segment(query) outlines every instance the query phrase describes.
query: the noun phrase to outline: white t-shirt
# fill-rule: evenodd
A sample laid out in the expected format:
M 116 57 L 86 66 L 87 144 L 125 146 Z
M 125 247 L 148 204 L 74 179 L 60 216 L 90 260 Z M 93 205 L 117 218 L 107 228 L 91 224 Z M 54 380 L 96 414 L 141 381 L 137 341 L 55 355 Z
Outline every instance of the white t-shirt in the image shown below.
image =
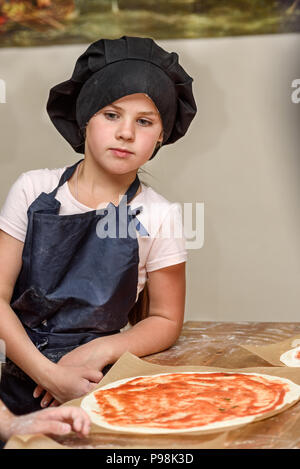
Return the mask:
M 170 202 L 147 185 L 141 183 L 141 192 L 133 198 L 130 204 L 132 210 L 142 205 L 143 209 L 137 218 L 149 234 L 149 236 L 141 235 L 137 231 L 137 237 L 139 248 L 138 284 L 136 300 L 147 279 L 147 273 L 172 265 L 187 261 L 187 252 L 185 246 L 185 238 L 183 233 L 182 216 L 180 204 Z M 30 170 L 21 174 L 13 184 L 9 192 L 0 212 L 0 228 L 20 241 L 25 242 L 28 221 L 27 214 L 27 209 L 38 196 L 42 192 L 48 193 L 54 190 L 57 185 L 62 174 L 65 170 L 66 166 L 62 168 Z M 95 209 L 84 205 L 74 198 L 66 181 L 58 190 L 55 198 L 61 203 L 59 215 L 69 215 L 87 212 Z M 105 208 L 107 203 L 99 204 L 97 208 Z

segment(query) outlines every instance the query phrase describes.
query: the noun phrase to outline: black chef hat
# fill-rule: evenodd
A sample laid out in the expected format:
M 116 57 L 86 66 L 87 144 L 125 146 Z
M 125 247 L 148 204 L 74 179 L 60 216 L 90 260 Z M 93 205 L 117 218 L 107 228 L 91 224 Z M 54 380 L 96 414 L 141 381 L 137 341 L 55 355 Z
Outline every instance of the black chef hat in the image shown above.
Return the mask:
M 162 145 L 173 143 L 185 134 L 197 110 L 192 91 L 192 79 L 178 63 L 178 55 L 174 52 L 170 53 L 161 48 L 150 38 L 130 37 L 124 36 L 119 39 L 101 39 L 91 44 L 87 49 L 77 60 L 73 74 L 71 78 L 53 87 L 50 91 L 47 107 L 47 111 L 55 127 L 70 144 L 77 153 L 84 153 L 85 141 L 84 129 L 90 118 L 102 108 L 126 95 L 137 93 L 144 93 L 150 97 L 160 113 L 162 121 L 164 133 Z M 159 148 L 156 148 L 150 159 L 154 157 Z

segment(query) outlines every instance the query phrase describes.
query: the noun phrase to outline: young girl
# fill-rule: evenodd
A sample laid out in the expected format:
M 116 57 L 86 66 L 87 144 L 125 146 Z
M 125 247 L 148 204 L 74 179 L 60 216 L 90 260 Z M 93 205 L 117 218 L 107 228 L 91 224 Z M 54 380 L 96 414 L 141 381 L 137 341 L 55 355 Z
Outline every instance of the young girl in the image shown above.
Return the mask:
M 178 205 L 170 202 L 151 188 L 140 183 L 137 173 L 140 167 L 155 156 L 161 146 L 175 142 L 185 134 L 196 112 L 192 89 L 192 79 L 179 64 L 177 53 L 167 53 L 151 39 L 124 36 L 115 40 L 100 40 L 94 43 L 78 58 L 72 77 L 51 89 L 47 109 L 53 124 L 76 152 L 84 154 L 84 158 L 67 168 L 34 170 L 23 173 L 13 185 L 0 214 L 0 337 L 5 339 L 8 359 L 3 371 L 0 396 L 12 412 L 22 414 L 50 405 L 55 405 L 83 395 L 96 387 L 106 370 L 126 351 L 142 357 L 169 348 L 179 336 L 183 321 L 185 300 L 185 270 L 186 254 L 184 238 L 174 236 L 182 222 Z M 132 327 L 120 332 L 129 321 Z M 162 237 L 165 227 L 169 235 Z

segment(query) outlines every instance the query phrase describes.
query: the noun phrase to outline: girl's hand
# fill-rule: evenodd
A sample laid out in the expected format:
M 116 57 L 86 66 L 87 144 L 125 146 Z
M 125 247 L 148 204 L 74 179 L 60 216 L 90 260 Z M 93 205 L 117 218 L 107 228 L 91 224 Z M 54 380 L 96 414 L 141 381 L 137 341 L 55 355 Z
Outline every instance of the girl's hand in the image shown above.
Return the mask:
M 101 376 L 98 382 L 102 379 L 103 375 L 101 371 L 106 365 L 110 363 L 110 356 L 109 347 L 102 342 L 101 339 L 96 339 L 86 344 L 80 346 L 68 353 L 59 360 L 58 365 L 63 367 L 68 367 L 68 370 L 65 369 L 65 375 L 69 373 L 70 368 L 84 367 L 100 375 Z M 47 407 L 51 402 L 51 406 L 59 405 L 60 402 L 65 402 L 55 398 L 54 394 L 49 389 L 44 396 L 41 402 L 41 407 Z M 39 385 L 35 388 L 33 396 L 36 398 L 40 396 L 46 389 L 41 385 Z M 80 395 L 75 397 L 79 397 L 91 391 L 95 386 Z
M 41 405 L 45 408 L 54 399 L 53 405 L 57 405 L 72 399 L 80 397 L 92 391 L 102 379 L 103 375 L 100 371 L 80 366 L 62 366 L 59 362 L 56 366 L 56 371 L 49 376 L 47 383 L 37 386 L 34 391 L 33 395 L 35 398 L 40 396 L 43 390 L 47 390 L 46 394 L 43 399 Z
M 52 408 L 42 410 L 21 416 L 13 416 L 10 421 L 10 423 L 5 431 L 5 440 L 9 439 L 14 434 L 25 434 L 48 433 L 58 435 L 64 435 L 71 432 L 72 430 L 76 432 L 81 436 L 85 436 L 88 434 L 90 427 L 90 420 L 88 416 L 82 409 L 74 407 L 61 407 L 56 409 Z
M 58 364 L 65 366 L 84 366 L 96 370 L 102 371 L 105 366 L 110 363 L 111 353 L 106 341 L 105 346 L 102 338 L 98 338 L 91 341 L 74 349 L 70 352 L 65 355 L 59 360 Z

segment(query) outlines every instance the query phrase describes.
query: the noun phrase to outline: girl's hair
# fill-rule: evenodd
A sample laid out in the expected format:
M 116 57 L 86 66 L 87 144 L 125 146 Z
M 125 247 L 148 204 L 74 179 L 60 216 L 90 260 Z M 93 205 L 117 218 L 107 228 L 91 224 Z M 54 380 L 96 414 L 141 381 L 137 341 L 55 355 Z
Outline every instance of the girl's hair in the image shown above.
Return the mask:
M 130 325 L 133 326 L 140 321 L 144 319 L 149 316 L 149 299 L 147 282 L 146 281 L 144 288 L 139 294 L 138 300 L 137 301 L 129 313 L 128 320 Z

